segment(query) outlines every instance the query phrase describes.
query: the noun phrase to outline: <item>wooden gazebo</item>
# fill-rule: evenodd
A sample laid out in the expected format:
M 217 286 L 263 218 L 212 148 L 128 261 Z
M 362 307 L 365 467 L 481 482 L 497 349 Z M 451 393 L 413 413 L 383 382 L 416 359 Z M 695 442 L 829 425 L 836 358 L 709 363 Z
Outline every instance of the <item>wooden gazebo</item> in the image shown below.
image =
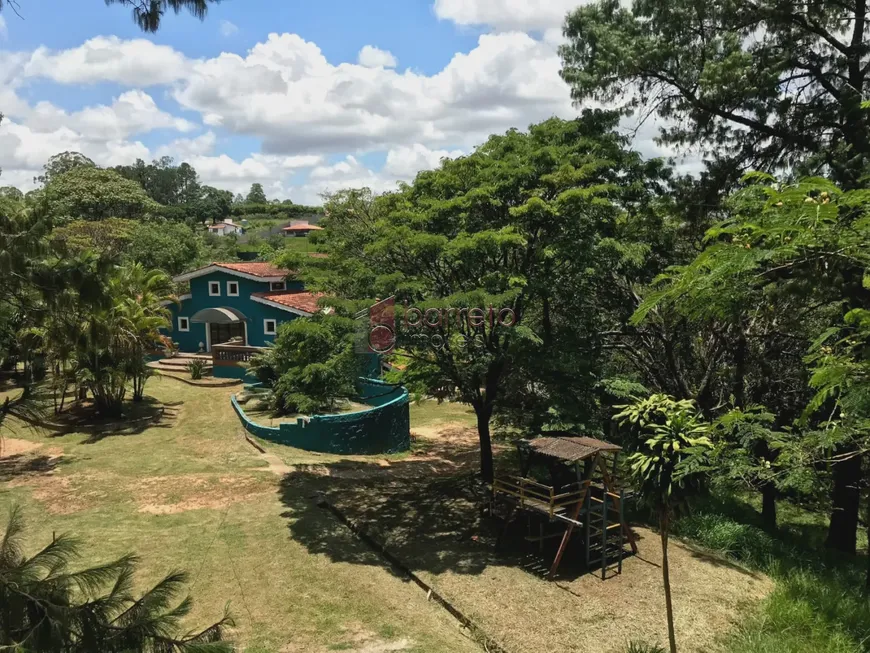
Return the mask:
M 637 546 L 624 516 L 625 490 L 616 483 L 617 460 L 621 447 L 604 441 L 568 433 L 550 431 L 541 437 L 517 441 L 520 460 L 520 476 L 497 477 L 492 484 L 492 502 L 504 501 L 510 506 L 502 535 L 520 514 L 527 514 L 530 526 L 533 519 L 539 523 L 538 536 L 530 534 L 526 539 L 538 542 L 542 549 L 544 539 L 561 536 L 561 542 L 548 574 L 553 579 L 576 527 L 582 529 L 584 557 L 588 570 L 600 562 L 603 580 L 609 563 L 617 565 L 617 573 L 621 573 L 625 541 L 630 545 L 632 553 L 637 553 Z M 538 462 L 548 469 L 550 480 L 549 485 L 529 477 L 532 467 Z M 561 532 L 544 534 L 544 524 L 549 522 L 565 526 Z

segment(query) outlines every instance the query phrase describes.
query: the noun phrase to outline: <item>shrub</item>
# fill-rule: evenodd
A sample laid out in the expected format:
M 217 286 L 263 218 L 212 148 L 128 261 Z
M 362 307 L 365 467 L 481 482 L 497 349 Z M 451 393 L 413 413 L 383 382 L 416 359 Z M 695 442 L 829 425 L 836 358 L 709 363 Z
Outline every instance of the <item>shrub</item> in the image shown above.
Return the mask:
M 186 367 L 187 370 L 190 375 L 192 380 L 198 380 L 202 378 L 205 367 L 205 361 L 198 359 L 194 359 L 189 362 Z

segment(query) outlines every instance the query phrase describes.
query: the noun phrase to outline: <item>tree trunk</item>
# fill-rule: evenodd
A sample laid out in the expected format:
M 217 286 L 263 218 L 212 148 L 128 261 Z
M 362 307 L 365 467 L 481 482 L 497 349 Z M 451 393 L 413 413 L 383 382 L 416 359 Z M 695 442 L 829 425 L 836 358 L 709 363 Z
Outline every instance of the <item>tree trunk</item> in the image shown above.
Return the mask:
M 776 505 L 777 491 L 773 483 L 768 482 L 761 486 L 762 502 L 762 510 L 761 515 L 764 528 L 769 531 L 775 531 L 777 528 L 777 509 Z
M 669 517 L 667 513 L 661 512 L 659 521 L 662 552 L 662 573 L 666 607 L 667 622 L 670 653 L 677 653 L 670 582 L 669 573 L 668 547 L 669 531 Z
M 492 413 L 492 405 L 482 404 L 474 406 L 477 418 L 477 423 L 480 445 L 480 466 L 481 476 L 484 481 L 488 483 L 492 483 L 494 478 L 494 469 L 490 430 L 490 421 Z
M 832 495 L 832 507 L 829 530 L 825 546 L 840 552 L 852 555 L 856 554 L 859 505 L 859 487 L 861 475 L 861 457 L 856 451 L 852 456 L 835 464 L 833 468 L 833 475 L 834 485 Z

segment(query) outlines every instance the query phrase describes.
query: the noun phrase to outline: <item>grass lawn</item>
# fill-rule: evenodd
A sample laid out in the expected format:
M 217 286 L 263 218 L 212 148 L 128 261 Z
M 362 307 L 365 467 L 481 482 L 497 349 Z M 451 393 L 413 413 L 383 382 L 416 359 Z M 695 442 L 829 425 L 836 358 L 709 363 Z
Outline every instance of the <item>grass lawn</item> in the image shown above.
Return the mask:
M 626 560 L 623 574 L 604 581 L 579 571 L 566 555 L 557 582 L 547 582 L 540 573 L 553 551 L 529 550 L 520 533 L 507 551 L 496 553 L 493 545 L 499 525 L 481 515 L 481 485 L 475 480 L 478 458 L 474 413 L 465 405 L 429 401 L 411 405 L 412 451 L 392 456 L 336 456 L 307 452 L 268 443 L 262 455 L 246 442 L 228 399 L 238 388 L 200 388 L 157 376 L 148 382 L 151 402 L 137 410 L 149 418 L 131 420 L 122 427 L 74 427 L 71 432 L 38 432 L 12 420 L 5 428 L 7 446 L 0 462 L 0 508 L 21 502 L 29 516 L 32 547 L 50 540 L 53 532 L 70 531 L 86 539 L 87 563 L 101 562 L 132 550 L 143 558 L 141 584 L 154 582 L 174 568 L 189 570 L 195 606 L 189 622 L 191 628 L 218 618 L 228 600 L 238 625 L 232 633 L 243 652 L 402 651 L 460 652 L 484 650 L 452 618 L 318 504 L 328 501 L 480 627 L 487 637 L 513 652 L 618 652 L 631 640 L 666 642 L 657 535 L 641 527 L 640 555 Z M 746 616 L 755 619 L 757 601 L 770 594 L 773 584 L 765 575 L 674 541 L 671 562 L 678 637 L 687 650 L 712 649 Z M 498 455 L 497 464 L 509 467 L 512 456 Z
M 270 471 L 269 461 L 246 442 L 228 399 L 234 388 L 199 388 L 158 376 L 149 381 L 147 393 L 167 407 L 159 422 L 123 430 L 123 436 L 90 430 L 61 434 L 36 431 L 10 418 L 4 426 L 6 448 L 0 462 L 0 510 L 22 503 L 29 526 L 29 543 L 33 549 L 49 541 L 53 532 L 71 532 L 85 539 L 86 563 L 98 563 L 134 550 L 142 559 L 141 584 L 153 583 L 174 568 L 189 570 L 195 606 L 189 622 L 191 628 L 219 618 L 228 600 L 238 626 L 233 633 L 242 650 L 251 653 L 310 651 L 467 651 L 480 650 L 459 630 L 457 623 L 413 585 L 396 576 L 343 526 L 302 496 L 295 507 L 288 506 L 280 476 Z M 306 537 L 329 542 L 314 553 L 302 540 Z M 354 556 L 354 563 L 336 561 L 343 556 Z

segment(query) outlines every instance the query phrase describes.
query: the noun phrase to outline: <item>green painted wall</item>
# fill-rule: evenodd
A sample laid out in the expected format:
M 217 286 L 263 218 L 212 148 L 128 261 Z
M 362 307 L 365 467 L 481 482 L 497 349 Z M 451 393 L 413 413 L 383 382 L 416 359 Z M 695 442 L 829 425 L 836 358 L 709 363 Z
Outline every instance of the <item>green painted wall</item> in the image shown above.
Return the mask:
M 410 449 L 410 430 L 409 397 L 407 390 L 400 386 L 394 386 L 375 379 L 359 379 L 360 401 L 373 407 L 369 410 L 346 414 L 313 416 L 308 420 L 298 419 L 296 423 L 288 423 L 275 427 L 262 426 L 250 420 L 233 395 L 231 402 L 245 429 L 254 435 L 266 440 L 310 451 L 346 455 L 369 455 L 401 452 Z
M 179 332 L 178 327 L 178 317 L 191 317 L 200 310 L 207 308 L 226 307 L 236 309 L 247 317 L 247 336 L 249 346 L 262 347 L 274 341 L 274 336 L 264 334 L 264 319 L 275 319 L 280 323 L 295 319 L 298 315 L 252 301 L 250 297 L 252 293 L 270 291 L 270 282 L 249 280 L 223 272 L 216 272 L 190 280 L 190 298 L 182 301 L 180 306 L 173 303 L 168 307 L 171 311 L 172 329 L 166 332 L 178 344 L 181 352 L 198 352 L 200 343 L 206 344 L 206 325 L 190 322 L 190 332 Z M 239 297 L 227 295 L 227 281 L 239 282 Z M 210 296 L 208 290 L 210 281 L 219 281 L 221 296 Z M 287 290 L 303 290 L 302 283 L 297 281 L 287 282 Z

